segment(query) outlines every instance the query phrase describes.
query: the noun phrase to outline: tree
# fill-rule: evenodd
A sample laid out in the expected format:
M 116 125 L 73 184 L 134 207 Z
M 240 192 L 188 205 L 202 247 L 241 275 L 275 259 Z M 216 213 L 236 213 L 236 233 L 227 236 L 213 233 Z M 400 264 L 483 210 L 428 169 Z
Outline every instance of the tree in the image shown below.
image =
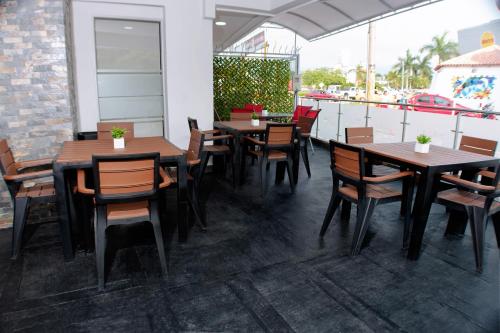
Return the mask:
M 346 85 L 346 79 L 340 70 L 335 70 L 327 68 L 316 68 L 318 69 L 306 70 L 302 75 L 302 81 L 305 86 L 319 86 L 322 84 L 326 87 L 333 85 Z
M 438 56 L 438 64 L 453 57 L 458 55 L 458 43 L 447 40 L 447 32 L 445 32 L 440 36 L 434 36 L 431 43 L 424 45 L 420 50 L 420 52 L 427 52 L 431 56 Z
M 392 88 L 400 88 L 401 86 L 401 72 L 393 69 L 387 73 L 386 78 L 388 85 Z
M 407 49 L 404 57 L 398 57 L 398 63 L 393 66 L 393 70 L 398 72 L 404 74 L 404 80 L 405 78 L 404 86 L 407 88 L 411 88 L 411 78 L 414 74 L 415 69 L 417 65 L 416 60 L 417 62 L 417 57 L 412 55 L 410 50 Z
M 357 65 L 356 68 L 356 86 L 357 88 L 361 87 L 365 87 L 366 83 L 366 68 L 361 65 Z
M 412 86 L 416 88 L 427 88 L 430 84 L 432 77 L 432 69 L 430 65 L 430 57 L 431 56 L 427 55 L 423 57 L 417 56 L 415 60 L 415 75 L 412 79 Z

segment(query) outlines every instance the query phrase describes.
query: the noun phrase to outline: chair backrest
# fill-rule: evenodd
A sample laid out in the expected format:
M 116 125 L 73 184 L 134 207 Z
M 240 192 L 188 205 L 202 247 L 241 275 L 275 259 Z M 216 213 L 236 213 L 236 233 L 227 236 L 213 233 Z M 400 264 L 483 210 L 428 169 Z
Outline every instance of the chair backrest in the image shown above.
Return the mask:
M 374 142 L 373 137 L 373 127 L 355 127 L 351 128 L 345 128 L 345 133 L 346 143 L 349 144 L 359 144 L 372 143 Z
M 125 139 L 129 139 L 134 138 L 134 123 L 132 122 L 98 122 L 97 124 L 98 140 L 101 139 L 112 139 L 111 132 L 111 130 L 115 127 L 122 128 L 126 130 L 126 132 L 124 136 Z
M 245 104 L 243 109 L 250 110 L 253 112 L 261 113 L 263 109 L 263 105 L 259 104 Z
M 17 174 L 17 170 L 13 154 L 8 144 L 6 139 L 0 139 L 0 170 L 3 176 L 4 175 L 13 175 Z
M 317 119 L 318 116 L 321 111 L 321 109 L 316 109 L 318 110 L 309 110 L 306 114 L 307 117 Z
M 497 145 L 497 141 L 468 136 L 463 135 L 460 143 L 459 150 L 471 152 L 489 156 L 494 156 L 496 151 Z
M 250 113 L 231 113 L 230 115 L 230 119 L 233 120 L 250 120 L 252 117 L 253 112 L 248 112 Z
M 93 155 L 93 164 L 96 198 L 96 203 L 107 203 L 118 197 L 123 200 L 130 199 L 135 199 L 151 197 L 155 195 L 158 189 L 159 183 L 159 163 L 160 157 L 159 153 L 145 153 L 143 154 L 113 155 L 105 156 Z
M 197 119 L 192 118 L 188 117 L 188 123 L 190 132 L 194 129 L 199 129 L 197 121 Z
M 188 148 L 187 153 L 187 162 L 199 160 L 201 157 L 201 153 L 203 149 L 204 139 L 204 134 L 198 130 L 197 129 L 193 129 L 192 131 L 191 129 L 191 134 Z
M 294 122 L 298 121 L 300 115 L 301 116 L 306 116 L 306 115 L 312 108 L 312 106 L 307 106 L 297 105 L 294 112 L 292 117 L 292 121 Z
M 364 149 L 362 148 L 340 143 L 334 140 L 330 140 L 331 165 L 334 176 L 346 183 L 357 184 L 365 176 L 364 161 Z
M 300 116 L 297 123 L 297 127 L 299 127 L 302 134 L 309 134 L 316 119 L 317 118 L 313 118 L 305 116 Z
M 280 148 L 278 147 L 286 148 L 290 148 L 293 144 L 295 138 L 296 124 L 270 124 L 268 123 L 266 127 L 266 138 L 265 143 L 269 146 L 273 146 L 270 148 Z

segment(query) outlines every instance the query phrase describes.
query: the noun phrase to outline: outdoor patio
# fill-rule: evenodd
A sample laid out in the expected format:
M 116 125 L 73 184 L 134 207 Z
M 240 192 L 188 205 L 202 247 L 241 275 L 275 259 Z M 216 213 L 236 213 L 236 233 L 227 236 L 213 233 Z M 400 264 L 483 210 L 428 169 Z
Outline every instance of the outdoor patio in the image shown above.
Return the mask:
M 204 180 L 208 230 L 204 233 L 196 226 L 191 227 L 187 243 L 178 242 L 175 220 L 175 190 L 167 196 L 172 203 L 166 240 L 169 265 L 168 281 L 162 280 L 155 242 L 149 224 L 116 227 L 110 230 L 107 265 L 108 275 L 105 293 L 97 291 L 95 255 L 80 250 L 73 261 L 64 261 L 58 225 L 55 216 L 40 217 L 35 210 L 25 233 L 23 253 L 17 261 L 10 261 L 11 229 L 0 230 L 0 326 L 3 331 L 156 331 L 281 331 L 318 332 L 322 331 L 497 332 L 499 307 L 498 250 L 491 225 L 486 232 L 484 273 L 476 274 L 472 242 L 469 232 L 461 239 L 443 237 L 448 217 L 443 206 L 433 205 L 419 261 L 410 261 L 401 249 L 403 225 L 399 215 L 399 203 L 377 207 L 360 256 L 349 256 L 354 226 L 354 205 L 350 224 L 340 223 L 338 213 L 324 238 L 320 240 L 319 233 L 331 193 L 332 185 L 328 151 L 316 146 L 316 152 L 310 155 L 313 178 L 308 179 L 301 162 L 296 194 L 290 194 L 287 182 L 278 186 L 271 186 L 265 199 L 261 196 L 256 168 L 247 168 L 250 173 L 244 186 L 233 190 L 230 181 L 208 174 Z

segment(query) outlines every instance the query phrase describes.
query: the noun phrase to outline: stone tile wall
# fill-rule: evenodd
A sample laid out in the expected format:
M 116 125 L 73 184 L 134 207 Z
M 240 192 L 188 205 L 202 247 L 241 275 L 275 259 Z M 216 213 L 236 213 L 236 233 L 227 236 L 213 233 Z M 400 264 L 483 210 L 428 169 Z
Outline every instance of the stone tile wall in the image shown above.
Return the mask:
M 72 139 L 75 121 L 70 85 L 72 78 L 68 73 L 68 62 L 66 36 L 71 36 L 67 32 L 65 16 L 69 13 L 67 0 L 0 0 L 0 138 L 7 138 L 16 158 L 20 160 L 55 156 L 64 140 Z M 0 227 L 10 224 L 12 216 L 10 197 L 3 180 L 0 180 Z

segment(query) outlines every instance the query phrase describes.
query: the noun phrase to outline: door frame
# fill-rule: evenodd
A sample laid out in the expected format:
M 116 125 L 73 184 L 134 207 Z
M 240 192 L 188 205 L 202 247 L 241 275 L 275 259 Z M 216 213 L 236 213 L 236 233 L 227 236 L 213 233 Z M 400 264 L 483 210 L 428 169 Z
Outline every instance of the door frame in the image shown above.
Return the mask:
M 98 98 L 97 71 L 95 35 L 95 26 L 94 22 L 96 18 L 160 22 L 160 44 L 163 98 L 163 118 L 164 136 L 168 138 L 168 123 L 166 77 L 166 55 L 164 30 L 165 32 L 165 6 L 142 5 L 118 3 L 102 3 L 91 1 L 73 1 L 72 6 L 72 26 L 75 100 L 77 108 L 78 131 L 96 131 L 96 123 L 100 121 Z

